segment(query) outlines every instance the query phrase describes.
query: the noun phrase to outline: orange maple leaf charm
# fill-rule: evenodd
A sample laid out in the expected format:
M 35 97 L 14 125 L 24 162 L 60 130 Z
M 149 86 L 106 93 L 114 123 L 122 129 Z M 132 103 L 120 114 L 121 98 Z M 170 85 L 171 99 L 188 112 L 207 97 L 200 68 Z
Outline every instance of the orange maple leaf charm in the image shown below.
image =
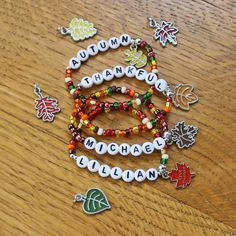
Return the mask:
M 193 86 L 188 84 L 179 84 L 179 85 L 175 87 L 174 91 L 173 102 L 176 107 L 179 107 L 184 110 L 190 110 L 190 106 L 189 105 L 197 102 L 198 101 L 198 97 L 197 96 L 193 91 Z

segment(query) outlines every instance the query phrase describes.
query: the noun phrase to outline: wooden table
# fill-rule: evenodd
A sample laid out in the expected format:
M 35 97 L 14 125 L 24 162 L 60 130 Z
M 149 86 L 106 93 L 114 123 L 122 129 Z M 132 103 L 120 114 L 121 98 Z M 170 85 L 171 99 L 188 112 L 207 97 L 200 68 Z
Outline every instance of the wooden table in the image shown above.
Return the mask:
M 235 116 L 236 36 L 235 1 L 212 0 L 182 1 L 104 1 L 100 0 L 94 1 L 12 1 L 2 0 L 0 4 L 0 48 L 1 75 L 0 86 L 0 141 L 1 145 L 0 158 L 0 235 L 182 235 L 236 235 L 235 160 Z M 78 169 L 74 161 L 67 157 L 67 143 L 70 137 L 67 127 L 69 115 L 73 107 L 73 101 L 64 84 L 64 71 L 69 59 L 79 50 L 101 39 L 107 39 L 112 36 L 118 36 L 125 32 L 135 37 L 145 38 L 156 49 L 159 66 L 159 76 L 173 85 L 184 83 L 194 84 L 200 102 L 191 107 L 191 111 L 187 112 L 174 108 L 168 119 L 170 127 L 182 120 L 199 128 L 196 143 L 193 147 L 181 151 L 172 145 L 168 152 L 170 156 L 169 167 L 173 168 L 178 160 L 186 162 L 197 175 L 189 187 L 183 190 L 176 190 L 174 184 L 162 180 L 154 182 L 128 183 L 102 178 L 83 169 Z M 93 216 L 83 214 L 81 204 L 73 204 L 72 199 L 75 193 L 85 193 L 90 187 L 99 187 L 105 192 L 113 209 Z M 61 112 L 53 123 L 44 123 L 35 117 L 33 83 L 38 83 L 45 93 L 58 99 Z M 94 38 L 77 43 L 73 42 L 69 36 L 65 37 L 59 35 L 56 30 L 59 25 L 67 26 L 73 17 L 79 17 L 92 21 L 98 30 L 98 34 Z M 77 154 L 85 154 L 108 164 L 125 168 L 147 168 L 158 164 L 160 157 L 158 153 L 141 157 L 143 158 L 99 156 L 81 146 Z M 177 36 L 178 46 L 169 45 L 164 49 L 153 38 L 153 29 L 149 28 L 145 19 L 149 16 L 173 22 L 180 30 Z M 124 48 L 98 55 L 83 65 L 75 77 L 80 78 L 119 64 L 124 65 Z M 116 112 L 99 116 L 94 123 L 106 127 L 126 127 L 133 124 L 138 124 L 138 120 L 126 113 Z M 124 78 L 103 85 L 98 88 L 104 88 L 111 84 L 131 86 L 140 92 L 149 86 L 133 79 Z M 124 140 L 130 144 L 152 139 L 150 135 L 145 134 L 139 137 Z M 159 106 L 163 106 L 164 99 L 156 95 L 153 99 Z M 116 139 L 120 144 L 123 139 Z M 97 138 L 106 141 L 110 139 Z

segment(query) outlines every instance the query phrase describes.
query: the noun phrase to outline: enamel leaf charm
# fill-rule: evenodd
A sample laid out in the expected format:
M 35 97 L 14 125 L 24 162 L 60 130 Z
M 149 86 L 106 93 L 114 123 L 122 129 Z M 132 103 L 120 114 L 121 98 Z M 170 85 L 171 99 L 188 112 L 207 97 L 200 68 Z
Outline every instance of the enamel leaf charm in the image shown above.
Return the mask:
M 190 168 L 184 163 L 177 163 L 176 165 L 176 169 L 173 169 L 170 173 L 169 171 L 169 176 L 171 181 L 176 181 L 176 188 L 183 188 L 187 187 L 190 183 L 191 182 L 191 178 L 195 176 L 195 174 L 193 173 L 191 173 Z
M 190 125 L 186 125 L 184 121 L 180 121 L 182 122 L 178 122 L 175 126 L 171 131 L 171 140 L 176 143 L 177 147 L 181 149 L 187 147 L 185 148 L 192 146 L 195 142 L 195 135 L 197 134 L 198 130 L 198 128 Z
M 97 30 L 92 23 L 89 22 L 82 19 L 74 18 L 71 22 L 69 28 L 61 27 L 58 28 L 58 31 L 63 35 L 70 34 L 74 41 L 78 41 L 86 39 L 94 36 L 97 32 Z
M 93 188 L 88 190 L 85 196 L 83 196 L 80 194 L 75 195 L 74 200 L 74 202 L 78 202 L 83 201 L 83 209 L 86 214 L 96 214 L 111 208 L 111 207 L 107 199 L 105 193 L 104 195 L 103 191 L 97 188 Z
M 174 91 L 173 102 L 175 106 L 187 111 L 190 110 L 190 105 L 194 103 L 198 102 L 198 98 L 196 94 L 193 91 L 194 89 L 192 85 L 186 84 L 179 84 L 179 85 L 175 87 Z
M 125 50 L 125 52 L 124 52 L 127 57 L 126 56 L 125 61 L 129 62 L 129 64 L 136 67 L 136 68 L 140 68 L 144 67 L 147 63 L 147 58 L 145 54 L 144 55 L 142 51 L 137 51 L 137 48 L 134 48 L 130 50 Z
M 41 92 L 41 89 L 35 85 L 34 84 L 35 90 L 34 88 L 34 92 L 38 97 L 39 98 L 35 100 L 35 108 L 37 111 L 36 117 L 41 119 L 45 122 L 51 122 L 54 120 L 55 116 L 54 114 L 60 112 L 60 108 L 58 106 L 58 101 L 55 99 L 51 98 L 48 96 L 43 96 Z
M 179 31 L 176 27 L 175 28 L 171 22 L 161 21 L 161 23 L 159 24 L 153 19 L 152 18 L 148 18 L 149 24 L 149 26 L 156 29 L 153 36 L 155 40 L 159 40 L 162 46 L 165 47 L 168 42 L 171 44 L 176 45 L 177 45 L 177 40 L 175 34 L 179 32 Z

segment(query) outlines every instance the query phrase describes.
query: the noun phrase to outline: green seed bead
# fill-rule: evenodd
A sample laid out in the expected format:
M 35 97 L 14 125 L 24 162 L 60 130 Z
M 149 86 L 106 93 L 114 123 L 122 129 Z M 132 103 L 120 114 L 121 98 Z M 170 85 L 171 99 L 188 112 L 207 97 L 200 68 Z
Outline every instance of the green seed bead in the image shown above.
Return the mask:
M 75 86 L 74 85 L 70 85 L 69 88 L 69 90 L 75 89 Z
M 118 102 L 114 102 L 113 106 L 114 106 L 115 109 L 118 109 L 119 105 L 119 103 Z

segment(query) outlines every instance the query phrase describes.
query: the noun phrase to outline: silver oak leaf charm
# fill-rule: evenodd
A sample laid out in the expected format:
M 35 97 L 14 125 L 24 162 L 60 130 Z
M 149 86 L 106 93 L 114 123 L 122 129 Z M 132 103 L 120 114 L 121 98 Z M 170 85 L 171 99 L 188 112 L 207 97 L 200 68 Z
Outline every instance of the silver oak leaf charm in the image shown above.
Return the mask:
M 173 142 L 175 142 L 178 147 L 178 148 L 182 149 L 183 148 L 187 148 L 191 146 L 195 143 L 195 137 L 198 131 L 198 128 L 190 125 L 185 124 L 184 120 L 180 122 L 178 122 L 170 132 L 171 132 L 171 138 Z

